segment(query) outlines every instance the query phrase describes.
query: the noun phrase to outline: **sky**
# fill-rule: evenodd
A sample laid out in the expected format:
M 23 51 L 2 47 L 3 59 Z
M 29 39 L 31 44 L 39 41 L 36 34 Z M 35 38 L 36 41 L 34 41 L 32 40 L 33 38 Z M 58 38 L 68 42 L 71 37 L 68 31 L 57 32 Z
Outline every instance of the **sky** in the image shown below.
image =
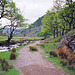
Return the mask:
M 47 11 L 48 10 L 50 10 L 52 8 L 53 4 L 53 0 L 12 0 L 16 3 L 16 7 L 18 7 L 20 9 L 21 13 L 24 17 L 25 18 L 29 20 L 27 22 L 30 24 L 34 22 L 40 17 L 44 15 Z M 11 23 L 5 19 L 2 19 L 2 23 L 3 25 L 6 24 Z
M 28 23 L 32 23 L 36 21 L 34 20 L 38 20 L 37 19 L 45 14 L 47 10 L 50 10 L 48 9 L 52 8 L 53 4 L 53 0 L 13 0 L 16 4 L 17 7 L 20 8 L 21 11 L 23 16 L 24 16 L 24 18 L 28 19 Z

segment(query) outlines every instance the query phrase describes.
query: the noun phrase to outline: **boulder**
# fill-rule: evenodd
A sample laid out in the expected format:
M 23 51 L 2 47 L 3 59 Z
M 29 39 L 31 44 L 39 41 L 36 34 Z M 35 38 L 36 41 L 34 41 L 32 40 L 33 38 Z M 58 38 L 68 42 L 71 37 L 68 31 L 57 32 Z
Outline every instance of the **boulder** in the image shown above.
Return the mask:
M 57 48 L 59 48 L 66 45 L 73 51 L 75 51 L 75 33 L 70 34 L 68 35 L 63 37 L 60 42 Z

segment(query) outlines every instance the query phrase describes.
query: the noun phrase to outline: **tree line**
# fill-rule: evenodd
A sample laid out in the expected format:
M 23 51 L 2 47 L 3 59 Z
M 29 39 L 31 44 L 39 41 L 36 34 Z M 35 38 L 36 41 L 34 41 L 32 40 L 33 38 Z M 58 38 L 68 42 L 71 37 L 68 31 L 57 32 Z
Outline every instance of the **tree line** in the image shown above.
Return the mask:
M 60 36 L 62 36 L 70 31 L 75 29 L 75 2 L 74 2 L 71 0 L 64 0 L 66 1 L 60 0 L 55 0 L 54 3 L 54 5 L 52 9 L 51 8 L 51 12 L 50 10 L 47 11 L 45 16 L 44 17 L 42 21 L 42 25 L 43 25 L 41 32 L 42 32 L 46 35 L 48 33 L 52 33 L 54 38 Z

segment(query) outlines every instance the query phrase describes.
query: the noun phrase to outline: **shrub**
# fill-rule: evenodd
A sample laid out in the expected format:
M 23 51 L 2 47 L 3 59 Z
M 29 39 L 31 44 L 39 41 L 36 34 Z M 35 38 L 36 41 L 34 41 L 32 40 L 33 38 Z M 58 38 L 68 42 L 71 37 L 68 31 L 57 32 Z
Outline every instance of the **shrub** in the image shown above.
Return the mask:
M 54 57 L 57 57 L 58 55 L 58 51 L 56 50 L 54 50 Z
M 4 59 L 3 58 L 2 63 L 5 63 L 7 61 Z
M 45 47 L 44 44 L 41 44 L 41 47 Z
M 12 52 L 16 52 L 16 49 L 14 48 L 12 48 Z
M 10 59 L 11 60 L 15 59 L 16 57 L 15 53 L 13 52 L 11 52 Z
M 50 43 L 46 41 L 45 41 L 44 43 Z
M 61 59 L 60 64 L 61 62 L 63 66 L 66 66 L 67 64 L 67 60 L 63 59 Z
M 65 59 L 67 59 L 69 55 L 70 56 L 71 55 L 69 50 L 67 46 L 63 46 L 65 47 L 60 47 L 58 51 L 59 57 Z
M 53 51 L 52 50 L 49 54 L 52 56 L 53 55 Z
M 5 71 L 8 71 L 9 65 L 7 61 L 5 63 Z
M 2 59 L 0 56 L 0 61 L 1 63 Z
M 57 51 L 55 50 L 53 51 L 51 51 L 50 54 L 52 56 L 57 57 L 58 55 Z
M 68 57 L 69 65 L 74 64 L 75 64 L 75 55 L 73 54 L 72 53 L 70 57 Z
M 41 44 L 36 44 L 36 46 L 41 46 Z
M 75 54 L 74 54 L 69 50 L 67 46 L 66 46 L 59 48 L 58 52 L 59 54 L 59 56 L 61 60 L 62 65 L 64 66 L 68 65 L 68 69 L 73 70 L 75 70 Z
M 70 65 L 69 64 L 68 69 L 71 70 L 75 71 L 75 65 Z
M 2 68 L 2 72 L 3 71 L 5 70 L 5 66 L 4 62 L 5 64 L 5 59 L 3 59 L 1 64 Z
M 8 71 L 9 67 L 9 66 L 8 62 L 4 59 L 3 59 L 1 64 L 2 66 L 2 71 Z
M 11 65 L 10 64 L 9 69 L 15 68 Z
M 29 46 L 31 52 L 32 51 L 38 51 L 38 49 L 37 48 L 33 46 Z
M 56 46 L 55 42 L 53 45 Z

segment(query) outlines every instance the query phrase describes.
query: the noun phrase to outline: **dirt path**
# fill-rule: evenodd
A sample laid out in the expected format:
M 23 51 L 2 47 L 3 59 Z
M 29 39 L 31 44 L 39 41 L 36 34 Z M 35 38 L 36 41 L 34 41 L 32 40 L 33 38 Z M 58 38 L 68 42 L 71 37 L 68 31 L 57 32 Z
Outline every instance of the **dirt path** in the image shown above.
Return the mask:
M 40 41 L 36 41 L 35 43 L 28 45 L 20 50 L 19 52 L 20 54 L 18 58 L 15 62 L 14 67 L 20 70 L 22 73 L 21 75 L 64 75 L 64 73 L 57 69 L 53 64 L 42 58 L 42 55 L 40 53 L 40 48 L 38 52 L 33 52 L 35 53 L 29 52 L 29 46 L 35 46 L 35 45 L 40 43 Z

